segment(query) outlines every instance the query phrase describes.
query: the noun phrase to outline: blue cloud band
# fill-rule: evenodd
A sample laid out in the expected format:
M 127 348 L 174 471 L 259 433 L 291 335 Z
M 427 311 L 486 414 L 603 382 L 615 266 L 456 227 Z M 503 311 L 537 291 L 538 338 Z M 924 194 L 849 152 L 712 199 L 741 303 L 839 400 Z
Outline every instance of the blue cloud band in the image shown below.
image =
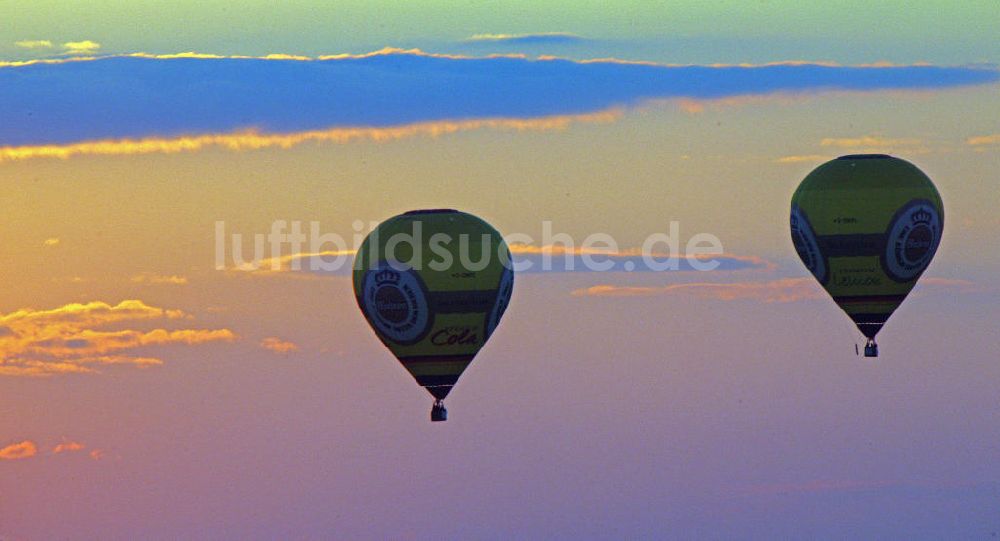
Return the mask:
M 97 60 L 0 68 L 0 145 L 60 144 L 95 139 L 226 132 L 251 127 L 279 133 L 344 126 L 387 126 L 430 121 L 493 117 L 533 117 L 590 112 L 655 98 L 713 99 L 740 95 L 831 90 L 933 89 L 997 82 L 1000 74 L 995 68 L 912 66 L 890 67 L 849 67 L 791 64 L 745 67 L 671 66 L 613 62 L 583 62 L 502 57 L 460 58 L 401 52 L 324 60 L 276 60 L 237 58 L 176 58 L 110 57 Z

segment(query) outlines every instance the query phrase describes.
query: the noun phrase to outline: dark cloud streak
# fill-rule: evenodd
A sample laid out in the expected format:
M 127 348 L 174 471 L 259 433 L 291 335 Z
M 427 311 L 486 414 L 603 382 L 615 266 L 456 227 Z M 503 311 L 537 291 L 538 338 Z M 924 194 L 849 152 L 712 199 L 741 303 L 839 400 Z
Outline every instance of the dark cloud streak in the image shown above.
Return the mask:
M 324 60 L 277 60 L 242 58 L 184 58 L 166 59 L 114 57 L 88 61 L 0 68 L 0 145 L 60 144 L 95 139 L 227 132 L 252 127 L 271 132 L 291 132 L 342 126 L 390 126 L 421 122 L 491 117 L 520 118 L 592 112 L 615 106 L 630 106 L 649 99 L 679 98 L 714 99 L 740 95 L 831 90 L 933 89 L 996 82 L 1000 73 L 994 69 L 925 66 L 863 67 L 787 64 L 749 67 L 676 66 L 615 62 L 579 62 L 557 59 L 535 60 L 508 57 L 458 58 L 401 51 Z

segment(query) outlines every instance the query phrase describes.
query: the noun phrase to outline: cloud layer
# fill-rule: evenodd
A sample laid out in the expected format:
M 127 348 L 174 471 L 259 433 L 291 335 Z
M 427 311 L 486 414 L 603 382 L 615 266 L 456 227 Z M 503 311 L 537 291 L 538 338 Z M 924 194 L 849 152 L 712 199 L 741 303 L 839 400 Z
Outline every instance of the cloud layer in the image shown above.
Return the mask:
M 775 264 L 760 257 L 723 253 L 685 254 L 671 254 L 667 252 L 648 251 L 644 256 L 641 248 L 607 249 L 561 245 L 542 245 L 511 243 L 509 247 L 514 270 L 518 272 L 540 273 L 583 272 L 651 272 L 674 271 L 696 272 L 713 271 L 770 270 L 775 268 Z M 265 258 L 255 261 L 228 261 L 220 268 L 266 275 L 300 271 L 317 273 L 346 275 L 352 272 L 356 251 L 351 249 L 295 253 Z M 469 255 L 472 259 L 477 260 L 482 257 L 479 253 Z
M 171 154 L 181 152 L 192 152 L 208 148 L 220 148 L 235 151 L 274 148 L 286 149 L 309 143 L 347 143 L 360 140 L 382 142 L 417 136 L 435 137 L 458 132 L 486 129 L 520 131 L 547 131 L 564 129 L 575 123 L 597 123 L 612 122 L 622 114 L 617 109 L 589 114 L 550 116 L 529 119 L 497 118 L 426 122 L 389 127 L 334 128 L 291 133 L 262 133 L 256 130 L 250 130 L 231 133 L 170 137 L 149 137 L 138 139 L 114 139 L 87 141 L 78 143 L 14 146 L 0 147 L 0 162 L 46 157 L 65 159 L 81 155 L 118 155 Z
M 835 90 L 928 89 L 996 82 L 1000 71 L 975 67 L 875 66 L 858 67 L 793 63 L 752 66 L 682 66 L 608 60 L 584 61 L 504 55 L 475 58 L 388 49 L 366 55 L 340 55 L 312 59 L 285 55 L 251 58 L 190 54 L 160 56 L 136 55 L 9 63 L 0 72 L 0 146 L 67 145 L 84 141 L 229 134 L 252 128 L 258 133 L 287 134 L 356 127 L 383 128 L 448 121 L 461 122 L 477 119 L 532 119 L 550 116 L 582 115 L 664 98 L 714 99 L 757 94 Z M 77 50 L 93 49 L 89 43 L 82 43 Z
M 108 329 L 107 326 L 171 320 L 186 320 L 190 317 L 178 310 L 167 310 L 150 306 L 138 300 L 126 300 L 116 305 L 100 302 L 67 305 L 49 310 L 24 309 L 0 316 L 0 376 L 45 376 L 64 373 L 90 373 L 96 371 L 95 367 L 105 365 L 126 365 L 145 367 L 162 364 L 161 358 L 139 354 L 134 350 L 148 346 L 175 344 L 193 345 L 211 342 L 235 340 L 235 334 L 227 329 L 175 329 L 155 328 L 150 330 L 128 329 Z
M 0 460 L 9 460 L 7 461 L 42 458 L 44 455 L 39 453 L 39 444 L 32 440 L 24 440 L 20 442 L 12 443 L 0 448 Z M 48 456 L 82 453 L 88 449 L 86 444 L 63 437 L 61 441 L 53 445 Z M 90 450 L 85 455 L 94 460 L 99 460 L 105 456 L 104 450 L 95 448 Z
M 572 296 L 614 297 L 685 296 L 723 301 L 742 300 L 749 300 L 767 303 L 783 303 L 827 298 L 827 294 L 811 276 L 798 278 L 783 278 L 769 281 L 707 282 L 682 283 L 659 286 L 637 286 L 602 284 L 574 290 Z M 946 291 L 960 293 L 967 293 L 981 290 L 975 283 L 965 280 L 926 277 L 921 280 L 918 287 L 914 291 L 915 296 L 931 291 Z
M 573 296 L 634 297 L 669 295 L 682 295 L 715 300 L 733 300 L 746 299 L 769 303 L 823 298 L 825 294 L 821 287 L 811 278 L 786 278 L 783 279 L 761 282 L 709 283 L 704 282 L 675 284 L 663 286 L 640 286 L 598 285 L 572 291 Z

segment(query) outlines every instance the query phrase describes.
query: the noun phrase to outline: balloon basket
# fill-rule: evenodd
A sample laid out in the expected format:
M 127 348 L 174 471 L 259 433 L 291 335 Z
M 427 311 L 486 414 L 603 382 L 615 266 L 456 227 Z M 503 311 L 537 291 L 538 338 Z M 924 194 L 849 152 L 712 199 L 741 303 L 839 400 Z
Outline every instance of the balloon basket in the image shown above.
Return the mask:
M 878 347 L 873 339 L 869 339 L 865 346 L 864 351 L 864 357 L 878 357 Z
M 447 411 L 442 401 L 437 400 L 434 405 L 431 412 L 431 422 L 441 422 L 447 420 Z

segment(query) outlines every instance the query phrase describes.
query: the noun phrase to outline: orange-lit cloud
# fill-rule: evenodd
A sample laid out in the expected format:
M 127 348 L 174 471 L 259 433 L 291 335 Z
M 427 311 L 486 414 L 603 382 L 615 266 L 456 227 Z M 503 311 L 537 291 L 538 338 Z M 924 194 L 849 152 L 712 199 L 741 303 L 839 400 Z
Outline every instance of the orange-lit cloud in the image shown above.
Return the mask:
M 815 93 L 776 92 L 767 94 L 754 94 L 731 96 L 716 98 L 698 99 L 689 97 L 664 100 L 651 100 L 651 103 L 672 103 L 685 112 L 691 114 L 698 114 L 708 111 L 719 111 L 731 108 L 772 104 L 790 105 L 807 101 L 815 97 Z M 835 93 L 831 91 L 823 94 L 830 94 Z M 714 67 L 724 67 L 720 65 Z
M 1000 145 L 1000 133 L 994 134 L 970 137 L 966 139 L 966 144 L 973 146 Z
M 756 106 L 789 106 L 805 104 L 818 98 L 846 98 L 854 96 L 888 96 L 898 99 L 925 99 L 940 90 L 932 88 L 887 88 L 865 89 L 810 89 L 803 90 L 789 90 L 759 93 L 747 93 L 729 96 L 709 98 L 688 97 L 666 98 L 655 98 L 644 101 L 646 105 L 660 106 L 665 105 L 675 107 L 686 113 L 697 114 L 708 112 L 719 112 L 727 109 Z M 832 63 L 821 63 L 780 62 L 752 65 L 731 65 L 717 64 L 710 66 L 715 68 L 740 67 L 749 69 L 780 65 L 798 66 L 817 65 L 833 68 L 863 67 L 868 68 L 893 68 L 908 67 L 904 65 L 887 65 L 883 66 L 874 64 L 849 66 Z M 914 67 L 927 65 L 918 63 L 911 66 Z M 883 139 L 873 136 L 867 136 L 876 139 Z M 843 139 L 861 139 L 861 137 Z
M 68 453 L 81 451 L 85 448 L 84 444 L 64 438 L 63 441 L 53 447 L 52 452 L 54 454 Z
M 785 164 L 794 163 L 814 163 L 819 164 L 831 159 L 835 156 L 828 155 L 812 154 L 806 155 L 793 155 L 780 157 L 774 161 L 777 163 Z
M 576 123 L 610 123 L 621 117 L 623 113 L 619 108 L 599 112 L 575 115 L 558 115 L 534 118 L 491 118 L 449 121 L 437 121 L 409 124 L 392 127 L 349 127 L 286 133 L 267 133 L 251 130 L 228 133 L 195 135 L 170 138 L 153 137 L 138 139 L 109 139 L 57 145 L 0 146 L 0 162 L 38 158 L 57 158 L 64 159 L 84 155 L 111 155 L 168 154 L 197 151 L 209 148 L 218 148 L 234 151 L 256 150 L 271 148 L 287 149 L 307 143 L 329 143 L 342 144 L 358 141 L 386 142 L 418 136 L 436 137 L 467 131 L 487 129 L 506 131 L 542 131 L 563 130 Z
M 61 442 L 55 445 L 52 450 L 52 455 L 57 455 L 61 454 L 86 452 L 86 456 L 93 460 L 100 460 L 105 456 L 105 452 L 101 449 L 93 449 L 86 451 L 88 447 L 84 444 L 64 437 Z
M 511 254 L 516 255 L 595 255 L 618 256 L 641 256 L 641 249 L 637 248 L 633 248 L 622 250 L 612 250 L 600 248 L 596 248 L 572 247 L 560 244 L 552 245 L 534 245 L 519 243 L 512 243 L 509 247 Z
M 828 296 L 819 284 L 811 277 L 785 278 L 768 281 L 679 283 L 663 286 L 636 286 L 601 284 L 575 290 L 570 293 L 574 296 L 618 297 L 641 297 L 675 295 L 691 296 L 704 299 L 728 301 L 735 300 L 751 300 L 767 303 L 782 303 L 827 298 Z M 922 295 L 933 290 L 945 290 L 960 293 L 969 293 L 983 290 L 979 285 L 968 280 L 926 277 L 920 280 L 914 290 L 914 295 Z
M 82 277 L 78 276 L 64 276 L 60 277 L 52 277 L 48 280 L 53 283 L 70 283 L 77 284 L 87 282 L 88 280 Z
M 37 453 L 37 447 L 35 443 L 29 440 L 26 440 L 21 442 L 12 444 L 2 448 L 0 448 L 0 460 L 16 460 L 34 457 Z
M 247 271 L 255 271 L 259 272 L 296 270 L 302 267 L 302 262 L 313 258 L 334 257 L 332 258 L 345 257 L 351 257 L 356 254 L 356 250 L 350 249 L 344 250 L 330 250 L 314 252 L 303 252 L 262 259 L 258 262 L 245 263 L 242 267 L 237 267 L 236 270 Z
M 299 349 L 298 345 L 289 341 L 286 341 L 276 337 L 267 337 L 261 341 L 260 346 L 275 353 L 284 354 L 298 351 Z
M 228 329 L 166 329 L 138 330 L 134 329 L 104 330 L 104 326 L 119 323 L 133 323 L 155 320 L 175 320 L 190 319 L 188 315 L 178 310 L 166 310 L 150 306 L 138 300 L 126 300 L 116 305 L 100 302 L 67 305 L 51 310 L 24 309 L 0 316 L 0 375 L 21 376 L 45 376 L 70 373 L 93 373 L 97 365 L 127 365 L 137 367 L 145 367 L 163 364 L 161 358 L 134 354 L 131 350 L 147 346 L 176 344 L 192 345 L 221 341 L 235 341 L 236 335 Z
M 829 137 L 821 139 L 819 143 L 821 147 L 859 152 L 887 152 L 899 150 L 904 150 L 910 154 L 919 153 L 921 154 L 931 152 L 924 141 L 918 138 L 891 138 L 873 135 L 864 135 L 855 137 Z M 831 155 L 814 153 L 816 154 L 791 155 L 779 157 L 774 162 L 781 164 L 812 163 L 820 164 L 835 157 Z
M 572 295 L 577 296 L 627 297 L 670 295 L 685 295 L 708 299 L 727 300 L 749 299 L 767 303 L 784 302 L 823 298 L 826 294 L 813 278 L 787 278 L 772 281 L 760 282 L 711 283 L 704 282 L 675 284 L 664 286 L 635 286 L 597 285 L 572 291 Z
M 158 285 L 162 284 L 175 285 L 186 285 L 188 281 L 187 277 L 176 275 L 161 275 L 149 273 L 143 273 L 132 277 L 130 281 L 133 283 L 142 283 Z
M 47 238 L 43 243 L 44 246 L 50 247 L 58 245 L 60 243 L 60 239 L 58 238 L 52 237 L 54 238 Z
M 849 148 L 876 147 L 883 148 L 912 147 L 922 145 L 924 141 L 914 138 L 889 138 L 878 136 L 866 135 L 866 136 L 839 138 L 823 138 L 819 144 L 824 147 Z
M 149 306 L 139 300 L 126 300 L 114 305 L 98 301 L 86 303 L 74 303 L 50 310 L 40 310 L 24 309 L 6 314 L 0 314 L 0 326 L 12 329 L 17 327 L 56 325 L 64 323 L 74 324 L 83 327 L 89 327 L 129 320 L 160 319 L 183 319 L 185 315 L 181 310 L 166 310 Z

